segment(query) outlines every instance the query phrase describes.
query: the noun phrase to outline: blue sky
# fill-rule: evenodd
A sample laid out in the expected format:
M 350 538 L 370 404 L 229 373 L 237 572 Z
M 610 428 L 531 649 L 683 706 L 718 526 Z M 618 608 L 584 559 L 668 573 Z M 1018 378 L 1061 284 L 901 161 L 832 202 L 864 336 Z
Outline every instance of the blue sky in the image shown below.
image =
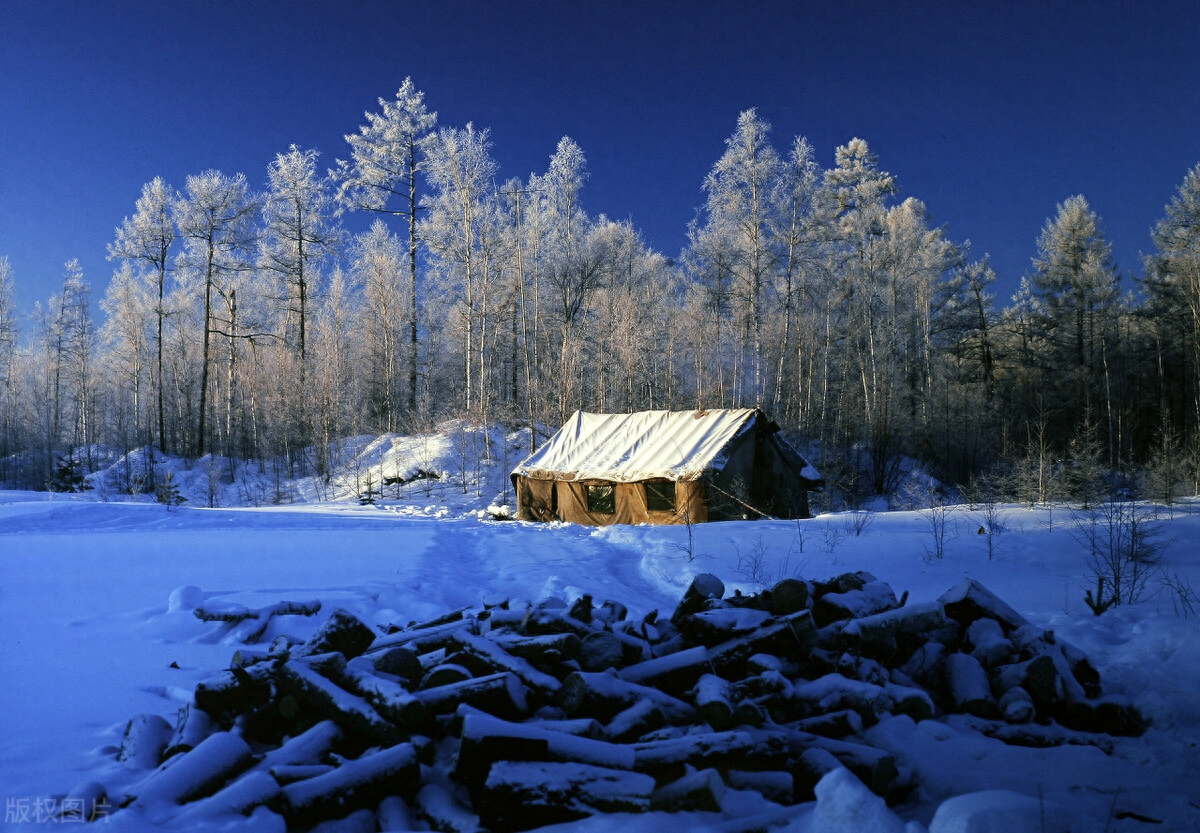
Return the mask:
M 158 175 L 181 188 L 187 175 L 211 168 L 244 173 L 255 188 L 264 186 L 268 162 L 293 143 L 320 151 L 324 168 L 349 152 L 343 139 L 410 75 L 443 125 L 491 127 L 501 179 L 543 170 L 560 137 L 574 137 L 588 156 L 591 177 L 583 196 L 586 211 L 632 221 L 652 247 L 672 257 L 684 246 L 687 224 L 703 201 L 701 184 L 744 108 L 757 107 L 782 150 L 797 133 L 809 137 L 823 166 L 832 166 L 834 147 L 860 135 L 899 182 L 902 197 L 917 196 L 954 241 L 971 240 L 974 257 L 989 253 L 1001 281 L 1001 304 L 1030 265 L 1039 232 L 1058 202 L 1082 192 L 1101 217 L 1124 276 L 1138 275 L 1153 225 L 1200 153 L 1200 8 L 1195 0 L 1132 2 L 754 2 L 406 2 L 22 0 L 7 0 L 0 9 L 0 254 L 10 257 L 23 311 L 61 288 L 64 261 L 78 257 L 97 297 L 113 271 L 104 249 L 146 182 Z

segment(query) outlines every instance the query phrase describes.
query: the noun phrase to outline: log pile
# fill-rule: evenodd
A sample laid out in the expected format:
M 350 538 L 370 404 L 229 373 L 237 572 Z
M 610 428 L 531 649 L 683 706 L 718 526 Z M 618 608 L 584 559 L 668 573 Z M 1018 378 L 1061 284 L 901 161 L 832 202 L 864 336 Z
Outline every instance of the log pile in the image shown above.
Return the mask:
M 787 580 L 758 595 L 726 594 L 722 583 L 712 575 L 697 575 L 673 613 L 630 619 L 623 604 L 582 597 L 570 606 L 556 599 L 518 609 L 501 600 L 379 634 L 345 610 L 334 611 L 310 640 L 277 639 L 266 651 L 241 650 L 227 669 L 200 683 L 174 725 L 154 714 L 130 720 L 118 757 L 125 767 L 149 770 L 121 795 L 105 796 L 118 813 L 141 813 L 149 823 L 172 823 L 277 813 L 291 830 L 306 830 L 324 821 L 373 815 L 379 828 L 519 831 L 611 812 L 721 812 L 726 789 L 752 790 L 784 808 L 813 800 L 816 783 L 831 772 L 846 769 L 890 803 L 917 787 L 902 760 L 866 740 L 865 729 L 895 714 L 925 721 L 960 714 L 959 724 L 1006 743 L 1036 746 L 1086 742 L 1109 752 L 1113 735 L 1140 734 L 1145 722 L 1126 700 L 1103 693 L 1098 674 L 1080 651 L 1032 625 L 983 587 L 969 579 L 931 603 L 910 604 L 868 573 L 849 573 L 824 582 Z M 265 608 L 237 622 L 311 611 L 314 604 Z M 199 611 L 207 620 L 229 622 L 214 611 Z

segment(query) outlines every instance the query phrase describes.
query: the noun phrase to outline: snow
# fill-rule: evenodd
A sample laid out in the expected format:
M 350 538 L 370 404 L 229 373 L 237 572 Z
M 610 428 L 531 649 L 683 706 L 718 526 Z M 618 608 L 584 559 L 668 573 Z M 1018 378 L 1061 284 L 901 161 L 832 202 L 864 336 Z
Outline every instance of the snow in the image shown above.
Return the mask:
M 1093 584 L 1066 511 L 1009 507 L 993 560 L 978 530 L 979 512 L 952 507 L 944 559 L 928 557 L 929 524 L 921 512 L 880 513 L 856 536 L 838 514 L 801 522 L 731 522 L 694 526 L 692 549 L 683 548 L 688 530 L 678 527 L 588 527 L 492 521 L 482 507 L 505 504 L 508 466 L 499 461 L 461 466 L 458 476 L 448 474 L 468 432 L 446 437 L 348 441 L 348 458 L 376 461 L 386 474 L 435 470 L 447 476 L 391 487 L 377 506 L 359 506 L 353 476 L 342 472 L 323 490 L 304 479 L 284 482 L 284 491 L 310 501 L 296 505 L 229 508 L 239 491 L 257 494 L 258 486 L 225 483 L 216 509 L 204 508 L 206 483 L 180 474 L 189 502 L 177 508 L 92 492 L 81 497 L 0 491 L 0 790 L 6 801 L 5 829 L 26 830 L 70 793 L 95 794 L 90 782 L 104 784 L 110 796 L 128 795 L 152 773 L 116 758 L 125 726 L 138 715 L 158 715 L 171 724 L 199 681 L 215 676 L 240 647 L 229 624 L 197 620 L 194 607 L 259 609 L 285 601 L 321 600 L 319 615 L 274 617 L 256 647 L 261 650 L 281 633 L 305 641 L 339 607 L 373 627 L 427 620 L 501 597 L 515 607 L 556 596 L 567 605 L 583 595 L 623 602 L 636 622 L 654 610 L 671 612 L 696 574 L 717 574 L 730 592 L 756 593 L 765 576 L 740 574 L 738 553 L 761 545 L 769 556 L 764 570 L 816 580 L 863 570 L 908 597 L 907 605 L 928 604 L 971 579 L 1011 608 L 1014 622 L 1027 622 L 1088 654 L 1107 692 L 1126 696 L 1154 723 L 1141 738 L 1112 738 L 1112 754 L 1079 744 L 1040 749 L 1006 745 L 975 731 L 969 718 L 914 721 L 906 716 L 886 717 L 865 734 L 913 772 L 921 788 L 897 807 L 862 806 L 868 796 L 842 775 L 817 785 L 818 802 L 785 810 L 732 786 L 721 800 L 724 813 L 595 817 L 569 826 L 587 832 L 718 828 L 734 814 L 763 817 L 796 833 L 858 829 L 867 812 L 874 829 L 953 831 L 1040 829 L 1043 808 L 1049 830 L 1200 830 L 1200 649 L 1195 612 L 1154 583 L 1141 601 L 1093 616 L 1082 597 Z M 1162 570 L 1200 589 L 1200 500 L 1177 505 L 1166 519 Z M 261 810 L 228 829 L 276 829 L 277 819 Z M 512 454 L 527 437 L 494 438 L 494 458 Z M 585 747 L 584 739 L 542 729 L 538 736 Z M 257 775 L 243 790 L 267 787 Z M 405 449 L 422 457 L 419 463 L 404 460 Z

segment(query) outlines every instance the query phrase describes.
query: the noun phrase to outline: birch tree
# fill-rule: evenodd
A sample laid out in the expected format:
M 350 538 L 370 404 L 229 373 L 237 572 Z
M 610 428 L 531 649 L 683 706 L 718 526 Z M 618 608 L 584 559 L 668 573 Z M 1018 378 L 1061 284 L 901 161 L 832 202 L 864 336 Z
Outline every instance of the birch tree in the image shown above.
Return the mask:
M 417 266 L 418 256 L 418 212 L 422 209 L 418 181 L 426 166 L 425 151 L 434 134 L 438 115 L 428 110 L 424 102 L 424 92 L 417 91 L 411 79 L 406 77 L 392 102 L 379 98 L 381 113 L 366 113 L 367 124 L 360 126 L 358 133 L 344 136 L 351 148 L 351 160 L 337 160 L 337 167 L 330 173 L 338 183 L 337 199 L 346 208 L 380 213 L 403 218 L 407 228 L 409 287 L 407 318 L 409 342 L 408 360 L 409 408 L 415 409 L 417 400 L 418 324 Z
M 203 456 L 208 447 L 208 426 L 210 378 L 213 359 L 212 335 L 225 335 L 231 363 L 236 349 L 237 322 L 236 279 L 250 269 L 257 231 L 252 221 L 259 208 L 250 196 L 244 175 L 228 176 L 217 171 L 211 170 L 187 178 L 185 193 L 176 203 L 179 231 L 185 243 L 178 262 L 183 278 L 200 301 L 201 361 L 194 453 L 198 457 Z M 221 330 L 217 304 L 222 300 L 233 314 Z
M 155 355 L 153 383 L 156 395 L 158 446 L 162 454 L 167 452 L 163 374 L 164 322 L 169 313 L 165 305 L 168 277 L 172 268 L 173 247 L 177 234 L 172 211 L 179 199 L 179 194 L 160 177 L 156 177 L 144 185 L 133 215 L 126 218 L 117 229 L 114 242 L 108 245 L 108 258 L 138 265 L 140 273 L 152 281 L 156 300 L 153 312 L 155 323 Z

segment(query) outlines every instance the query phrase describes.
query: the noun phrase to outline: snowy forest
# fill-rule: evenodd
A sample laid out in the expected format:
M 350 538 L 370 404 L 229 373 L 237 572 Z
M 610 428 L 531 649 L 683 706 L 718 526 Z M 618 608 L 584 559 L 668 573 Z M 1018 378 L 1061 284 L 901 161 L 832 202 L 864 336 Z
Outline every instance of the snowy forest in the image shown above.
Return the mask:
M 607 411 L 758 406 L 803 443 L 840 500 L 894 492 L 906 457 L 921 460 L 943 483 L 994 485 L 1014 500 L 1047 501 L 1088 491 L 1104 480 L 1165 500 L 1200 489 L 1200 164 L 1166 200 L 1141 276 L 1119 276 L 1100 220 L 1083 196 L 1065 196 L 1030 247 L 1030 268 L 1012 299 L 998 299 L 990 263 L 935 225 L 920 199 L 898 199 L 898 181 L 860 138 L 837 148 L 827 169 L 803 135 L 783 144 L 755 109 L 743 112 L 706 178 L 685 249 L 675 258 L 650 250 L 633 223 L 587 213 L 585 151 L 568 137 L 558 143 L 544 172 L 501 181 L 487 129 L 443 126 L 408 80 L 349 136 L 327 171 L 317 150 L 291 147 L 268 164 L 262 191 L 247 175 L 205 170 L 172 185 L 159 177 L 145 184 L 107 247 L 114 269 L 94 314 L 92 281 L 73 260 L 65 265 L 61 292 L 27 312 L 14 309 L 16 275 L 0 252 L 0 485 L 51 489 L 90 467 L 93 450 L 147 448 L 192 459 L 271 460 L 298 474 L 330 472 L 329 450 L 340 436 L 420 430 L 445 419 L 555 427 L 576 409 Z

